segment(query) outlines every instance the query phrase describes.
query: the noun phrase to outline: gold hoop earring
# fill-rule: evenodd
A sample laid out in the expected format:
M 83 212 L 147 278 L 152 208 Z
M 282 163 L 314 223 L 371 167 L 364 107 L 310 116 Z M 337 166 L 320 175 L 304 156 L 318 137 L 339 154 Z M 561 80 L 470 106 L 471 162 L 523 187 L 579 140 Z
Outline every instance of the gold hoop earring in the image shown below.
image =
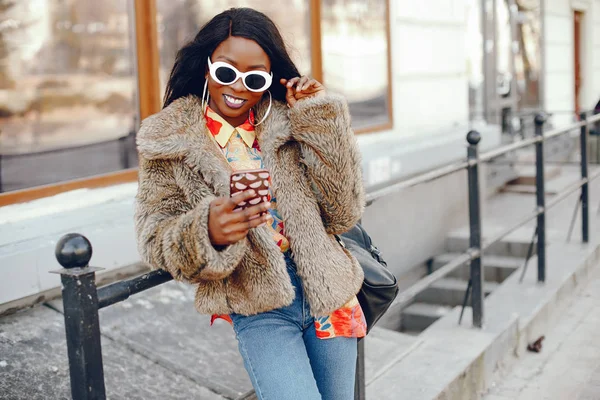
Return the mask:
M 269 115 L 272 105 L 272 96 L 270 92 L 271 91 L 267 91 L 269 95 L 269 105 L 265 114 L 261 120 L 257 123 L 253 123 L 252 120 L 252 118 L 250 118 L 250 110 L 249 113 L 248 120 L 252 126 L 257 126 L 263 123 Z
M 207 106 L 210 98 L 210 94 L 207 89 L 208 85 L 208 79 L 206 79 L 205 82 L 202 95 L 201 104 L 203 112 L 205 111 Z M 206 96 L 206 100 L 205 98 Z

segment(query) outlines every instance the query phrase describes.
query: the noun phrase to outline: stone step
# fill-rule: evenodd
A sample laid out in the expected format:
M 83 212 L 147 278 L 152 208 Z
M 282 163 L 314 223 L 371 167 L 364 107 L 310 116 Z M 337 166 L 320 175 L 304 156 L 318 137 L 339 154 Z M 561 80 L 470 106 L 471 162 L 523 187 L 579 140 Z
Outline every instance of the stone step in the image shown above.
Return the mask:
M 534 229 L 531 229 L 527 228 L 520 228 L 505 237 L 505 238 L 489 247 L 485 252 L 487 256 L 493 255 L 525 258 L 530 244 Z M 463 228 L 450 233 L 447 238 L 447 248 L 448 252 L 459 253 L 466 251 L 469 247 L 469 232 L 468 228 Z M 484 242 L 488 239 L 496 237 L 496 234 L 500 234 L 508 227 L 489 226 L 485 226 L 482 238 Z M 536 252 L 536 246 L 533 246 L 533 256 Z
M 484 280 L 491 282 L 503 282 L 507 277 L 524 264 L 524 258 L 505 256 L 497 256 L 484 254 L 482 259 L 484 270 Z M 441 268 L 448 263 L 460 256 L 460 253 L 448 253 L 434 257 L 431 270 L 435 271 Z M 446 276 L 465 280 L 469 280 L 470 270 L 470 266 L 468 263 L 460 266 Z
M 516 168 L 517 172 L 518 178 L 511 182 L 511 184 L 522 185 L 535 185 L 536 175 L 536 170 L 534 165 L 521 165 Z M 548 181 L 559 176 L 561 173 L 561 168 L 558 166 L 546 166 L 544 169 L 544 176 L 546 181 Z
M 571 174 L 563 174 L 545 182 L 545 194 L 549 196 L 556 195 L 560 193 L 565 189 L 572 185 L 574 178 Z M 501 190 L 506 192 L 510 192 L 527 194 L 531 194 L 535 195 L 536 191 L 535 183 L 529 184 L 516 184 L 510 183 Z
M 374 327 L 365 340 L 365 373 L 367 385 L 392 368 L 421 343 L 422 340 L 415 336 L 378 327 Z
M 402 331 L 422 331 L 424 330 L 438 319 L 444 316 L 452 310 L 452 307 L 443 305 L 423 303 L 416 302 L 402 310 Z
M 416 296 L 415 301 L 422 303 L 426 303 L 430 304 L 439 305 L 458 306 L 463 304 L 464 297 L 469 281 L 456 278 L 444 278 L 435 282 Z M 499 283 L 495 282 L 484 282 L 484 291 L 486 296 L 498 287 Z

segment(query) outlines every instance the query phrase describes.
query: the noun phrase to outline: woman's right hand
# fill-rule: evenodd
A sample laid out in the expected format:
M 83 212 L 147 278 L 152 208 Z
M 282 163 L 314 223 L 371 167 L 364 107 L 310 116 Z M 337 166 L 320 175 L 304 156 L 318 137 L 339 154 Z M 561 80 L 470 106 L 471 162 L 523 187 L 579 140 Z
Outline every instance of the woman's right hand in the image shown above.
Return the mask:
M 260 226 L 269 222 L 272 218 L 268 212 L 270 206 L 269 202 L 249 207 L 243 210 L 233 210 L 240 204 L 256 196 L 255 191 L 249 190 L 237 194 L 229 198 L 225 197 L 218 198 L 212 201 L 210 205 L 208 220 L 208 231 L 210 240 L 213 246 L 224 246 L 233 244 L 246 237 L 250 229 Z M 260 216 L 261 212 L 266 212 L 266 215 Z

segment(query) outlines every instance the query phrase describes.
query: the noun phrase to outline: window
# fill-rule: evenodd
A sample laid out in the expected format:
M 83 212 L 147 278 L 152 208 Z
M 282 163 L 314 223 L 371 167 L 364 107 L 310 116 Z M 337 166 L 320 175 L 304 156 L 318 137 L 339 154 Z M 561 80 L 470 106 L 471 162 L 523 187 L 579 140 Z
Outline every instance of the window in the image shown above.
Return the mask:
M 469 98 L 470 120 L 480 120 L 484 118 L 484 83 L 483 60 L 483 39 L 481 18 L 482 16 L 481 4 L 480 0 L 467 0 L 467 34 L 465 35 L 467 56 L 467 68 L 469 91 Z
M 133 130 L 136 113 L 134 104 L 135 78 L 132 66 L 134 56 L 132 51 L 128 2 L 120 0 L 107 0 L 92 2 L 85 0 L 67 0 L 56 2 L 43 2 L 31 0 L 0 0 L 0 69 L 0 192 L 8 191 L 89 176 L 121 169 L 135 163 L 135 153 L 128 134 Z
M 511 134 L 512 127 L 508 118 L 517 111 L 525 114 L 541 108 L 540 94 L 541 56 L 541 0 L 496 0 L 483 2 L 479 0 L 467 0 L 467 37 L 470 111 L 472 121 L 482 115 L 490 123 L 501 123 L 504 131 Z M 486 12 L 481 12 L 484 5 Z
M 163 94 L 176 54 L 180 47 L 195 36 L 204 24 L 217 14 L 232 7 L 251 7 L 268 15 L 278 27 L 285 41 L 291 56 L 302 74 L 311 74 L 311 39 L 309 2 L 305 0 L 294 0 L 286 2 L 285 7 L 281 7 L 281 3 L 270 0 L 222 0 L 218 2 L 210 0 L 158 0 L 157 7 L 157 13 L 159 37 L 161 90 Z M 289 23 L 289 17 L 293 15 L 293 23 Z
M 390 84 L 388 26 L 388 5 L 386 0 L 321 0 L 322 64 L 324 83 L 329 90 L 343 94 L 347 98 L 355 129 L 367 128 L 391 124 Z
M 123 170 L 137 165 L 134 137 L 140 118 L 160 110 L 160 101 L 178 49 L 195 35 L 210 18 L 227 8 L 248 6 L 260 10 L 272 18 L 281 31 L 292 57 L 302 74 L 312 75 L 334 92 L 340 93 L 348 99 L 354 126 L 359 133 L 392 127 L 389 26 L 389 0 L 287 0 L 283 2 L 271 0 L 139 0 L 0 0 L 0 204 L 29 200 L 81 187 L 93 187 L 135 180 L 135 169 Z
M 541 51 L 540 0 L 517 0 L 518 13 L 517 20 L 517 30 L 518 52 L 516 55 L 515 65 L 517 82 L 517 87 L 520 97 L 520 101 L 519 105 L 522 110 L 536 110 L 541 108 L 540 93 L 539 89 L 541 69 Z

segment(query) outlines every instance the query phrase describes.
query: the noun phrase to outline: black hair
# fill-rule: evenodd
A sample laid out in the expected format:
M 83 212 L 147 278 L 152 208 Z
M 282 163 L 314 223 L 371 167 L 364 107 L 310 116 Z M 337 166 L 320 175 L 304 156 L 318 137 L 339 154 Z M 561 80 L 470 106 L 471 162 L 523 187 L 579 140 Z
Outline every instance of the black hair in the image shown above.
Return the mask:
M 285 101 L 286 88 L 278 82 L 281 78 L 290 79 L 301 75 L 289 55 L 282 37 L 274 22 L 264 14 L 251 8 L 232 8 L 219 14 L 204 25 L 194 39 L 188 43 L 179 50 L 167 84 L 164 103 L 164 108 L 177 99 L 191 94 L 201 97 L 205 81 L 205 74 L 207 70 L 207 60 L 221 43 L 231 36 L 241 37 L 255 41 L 265 52 L 270 59 L 273 76 L 273 81 L 270 90 L 274 100 Z

